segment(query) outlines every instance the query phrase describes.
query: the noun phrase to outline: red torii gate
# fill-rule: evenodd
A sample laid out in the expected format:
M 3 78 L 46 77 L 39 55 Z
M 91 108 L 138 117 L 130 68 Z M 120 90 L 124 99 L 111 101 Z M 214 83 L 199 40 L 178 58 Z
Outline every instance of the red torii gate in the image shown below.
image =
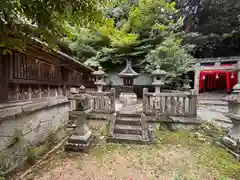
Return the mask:
M 199 92 L 203 91 L 207 91 L 215 89 L 215 90 L 222 89 L 227 89 L 228 94 L 236 83 L 237 85 L 238 80 L 237 73 L 236 64 L 230 64 L 232 63 L 226 64 L 220 64 L 220 63 L 216 61 L 214 65 L 206 65 L 200 66 L 200 63 L 195 70 L 195 83 L 194 88 Z

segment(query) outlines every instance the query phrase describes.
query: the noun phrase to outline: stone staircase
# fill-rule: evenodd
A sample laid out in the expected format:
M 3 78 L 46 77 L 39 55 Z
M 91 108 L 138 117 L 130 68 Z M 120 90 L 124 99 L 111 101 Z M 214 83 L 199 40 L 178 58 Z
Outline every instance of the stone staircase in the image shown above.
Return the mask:
M 150 141 L 148 135 L 148 128 L 145 128 L 145 131 L 143 130 L 144 126 L 142 123 L 141 118 L 141 113 L 127 112 L 119 112 L 116 114 L 116 118 L 114 126 L 113 135 L 112 137 L 108 137 L 108 142 L 123 143 L 131 143 L 142 144 L 149 143 Z

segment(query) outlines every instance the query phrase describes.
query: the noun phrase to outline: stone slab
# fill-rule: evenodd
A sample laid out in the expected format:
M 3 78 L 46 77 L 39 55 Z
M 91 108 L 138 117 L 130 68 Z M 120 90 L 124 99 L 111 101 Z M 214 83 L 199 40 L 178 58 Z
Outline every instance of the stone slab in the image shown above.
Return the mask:
M 92 132 L 88 131 L 89 132 L 82 136 L 80 135 L 72 135 L 70 136 L 68 141 L 69 143 L 80 144 L 87 144 L 89 140 L 92 135 Z
M 220 147 L 226 150 L 235 157 L 238 162 L 240 162 L 240 154 L 237 153 L 232 150 L 228 147 L 222 143 L 220 142 L 215 143 Z
M 72 151 L 79 152 L 88 153 L 91 145 L 93 141 L 94 136 L 91 133 L 91 135 L 86 143 L 72 143 L 68 141 L 65 145 L 64 147 L 66 151 Z

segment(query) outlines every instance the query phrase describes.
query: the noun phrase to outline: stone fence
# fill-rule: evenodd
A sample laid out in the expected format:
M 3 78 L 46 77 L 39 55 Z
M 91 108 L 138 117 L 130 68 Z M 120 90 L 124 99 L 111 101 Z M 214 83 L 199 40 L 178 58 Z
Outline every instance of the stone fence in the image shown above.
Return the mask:
M 190 92 L 184 92 L 166 93 L 160 92 L 162 93 L 149 93 L 147 88 L 146 90 L 146 87 L 143 91 L 143 114 L 145 121 L 155 122 L 159 122 L 164 123 L 171 126 L 170 129 L 175 129 L 179 127 L 179 126 L 187 128 L 193 128 L 200 123 L 198 118 L 197 117 L 197 94 L 194 93 L 194 91 Z

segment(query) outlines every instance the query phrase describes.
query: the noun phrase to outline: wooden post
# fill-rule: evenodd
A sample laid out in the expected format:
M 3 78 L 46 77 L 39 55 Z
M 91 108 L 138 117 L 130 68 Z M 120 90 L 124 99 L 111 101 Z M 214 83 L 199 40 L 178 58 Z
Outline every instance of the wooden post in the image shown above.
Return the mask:
M 51 92 L 50 86 L 48 84 L 47 92 L 47 96 L 50 97 L 51 96 L 50 92 Z
M 61 71 L 62 75 L 61 79 L 63 86 L 63 96 L 67 96 L 67 84 L 66 84 L 68 77 L 67 79 L 68 75 L 66 69 L 63 67 L 61 67 Z
M 233 88 L 233 92 L 236 93 L 240 93 L 240 60 L 238 60 L 237 65 L 237 76 L 238 82 L 237 83 Z
M 31 86 L 29 86 L 28 91 L 28 99 L 31 100 L 32 98 L 32 90 Z
M 111 113 L 114 113 L 115 111 L 115 88 L 111 88 L 110 91 L 110 97 L 111 109 Z
M 1 98 L 3 102 L 8 102 L 8 66 L 9 60 L 8 62 L 8 57 L 11 57 L 8 55 L 4 55 L 0 54 L 2 57 L 2 73 L 3 77 L 2 78 L 1 77 L 2 81 L 0 84 L 2 87 L 2 95 L 1 93 L 2 98 Z M 1 51 L 0 51 L 1 54 L 3 52 Z
M 43 98 L 42 97 L 42 89 L 40 84 L 39 86 L 39 99 Z
M 16 99 L 17 101 L 20 100 L 20 96 L 19 98 L 20 94 L 20 89 L 18 84 L 16 84 L 15 87 Z
M 147 111 L 147 107 L 148 99 L 147 94 L 148 90 L 149 89 L 145 88 L 143 90 L 143 113 L 145 113 L 146 115 Z

